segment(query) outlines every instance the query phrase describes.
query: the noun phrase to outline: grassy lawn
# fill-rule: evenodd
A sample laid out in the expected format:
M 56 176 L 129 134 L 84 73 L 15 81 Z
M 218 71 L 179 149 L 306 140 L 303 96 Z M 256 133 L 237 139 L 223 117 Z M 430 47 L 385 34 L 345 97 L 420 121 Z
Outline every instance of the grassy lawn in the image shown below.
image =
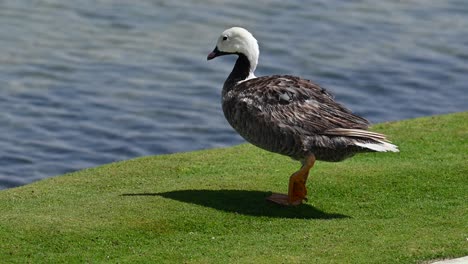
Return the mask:
M 373 130 L 386 133 L 400 148 L 401 153 L 372 153 L 359 155 L 340 163 L 317 162 L 308 181 L 309 203 L 293 208 L 287 208 L 268 203 L 264 199 L 272 192 L 286 192 L 289 175 L 299 168 L 299 164 L 286 157 L 266 152 L 247 144 L 236 147 L 140 158 L 106 165 L 40 181 L 26 186 L 0 191 L 0 263 L 102 263 L 389 263 L 418 263 L 432 260 L 468 255 L 468 112 L 374 125 Z

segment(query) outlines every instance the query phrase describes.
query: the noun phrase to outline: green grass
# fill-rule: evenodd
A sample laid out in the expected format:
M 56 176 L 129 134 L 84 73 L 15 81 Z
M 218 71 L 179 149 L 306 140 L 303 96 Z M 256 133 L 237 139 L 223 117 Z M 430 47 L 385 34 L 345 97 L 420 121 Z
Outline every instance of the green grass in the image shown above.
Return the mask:
M 387 133 L 393 142 L 400 146 L 401 153 L 372 153 L 359 155 L 340 163 L 317 162 L 308 181 L 309 203 L 293 208 L 287 208 L 268 203 L 264 199 L 271 192 L 286 192 L 289 175 L 299 168 L 299 164 L 286 157 L 266 152 L 247 144 L 236 147 L 140 158 L 111 164 L 41 181 L 21 187 L 0 191 L 0 263 L 7 263 L 98 263 L 102 262 L 111 263 L 416 263 L 439 259 L 468 255 L 468 112 L 375 125 L 373 130 Z

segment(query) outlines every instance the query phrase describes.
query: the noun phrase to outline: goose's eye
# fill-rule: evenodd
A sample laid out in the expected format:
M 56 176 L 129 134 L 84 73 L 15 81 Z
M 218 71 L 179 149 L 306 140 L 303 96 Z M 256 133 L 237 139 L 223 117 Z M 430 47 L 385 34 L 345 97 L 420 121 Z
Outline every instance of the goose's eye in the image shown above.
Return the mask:
M 224 41 L 227 40 L 228 37 L 227 36 L 223 36 L 222 40 Z

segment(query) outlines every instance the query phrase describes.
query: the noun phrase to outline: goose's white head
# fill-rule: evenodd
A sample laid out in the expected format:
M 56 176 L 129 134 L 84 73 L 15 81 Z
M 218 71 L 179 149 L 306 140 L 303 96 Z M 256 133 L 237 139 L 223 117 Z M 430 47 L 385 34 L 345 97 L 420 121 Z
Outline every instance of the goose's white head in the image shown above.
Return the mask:
M 245 55 L 248 59 L 250 63 L 250 71 L 252 76 L 255 70 L 258 63 L 259 51 L 259 47 L 257 41 L 250 32 L 243 28 L 237 27 L 233 27 L 224 31 L 219 37 L 215 49 L 207 56 L 207 60 L 210 60 L 216 57 L 224 55 L 235 54 L 241 54 Z

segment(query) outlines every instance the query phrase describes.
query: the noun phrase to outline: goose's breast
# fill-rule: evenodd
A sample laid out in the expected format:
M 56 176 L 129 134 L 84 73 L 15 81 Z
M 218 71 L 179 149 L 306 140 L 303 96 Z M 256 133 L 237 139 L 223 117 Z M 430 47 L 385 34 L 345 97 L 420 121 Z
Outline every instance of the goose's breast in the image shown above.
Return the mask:
M 268 108 L 260 104 L 257 104 L 249 98 L 238 99 L 234 97 L 225 97 L 223 101 L 223 110 L 225 117 L 232 127 L 245 139 L 252 144 L 269 151 L 289 156 L 298 159 L 304 156 L 306 151 L 303 145 L 303 139 L 299 133 L 295 133 L 288 127 L 281 123 L 281 120 L 277 120 L 268 113 Z

